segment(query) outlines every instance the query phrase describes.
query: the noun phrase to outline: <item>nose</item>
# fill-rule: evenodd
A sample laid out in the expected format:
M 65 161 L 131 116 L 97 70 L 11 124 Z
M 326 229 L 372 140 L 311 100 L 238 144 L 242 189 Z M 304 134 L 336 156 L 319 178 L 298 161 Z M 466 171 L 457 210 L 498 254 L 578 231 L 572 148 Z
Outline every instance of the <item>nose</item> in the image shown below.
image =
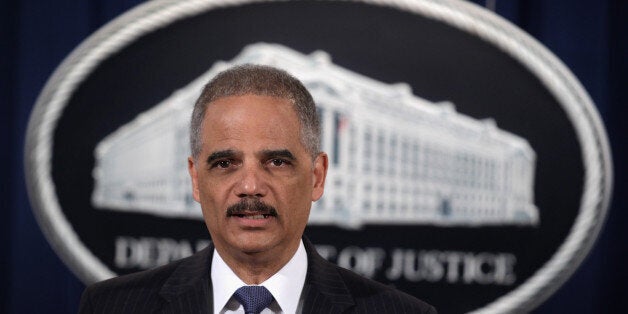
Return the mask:
M 262 170 L 255 166 L 250 166 L 242 168 L 242 174 L 238 181 L 236 185 L 235 192 L 238 197 L 243 198 L 255 197 L 258 198 L 262 197 L 266 195 L 267 187 L 265 180 L 264 181 Z

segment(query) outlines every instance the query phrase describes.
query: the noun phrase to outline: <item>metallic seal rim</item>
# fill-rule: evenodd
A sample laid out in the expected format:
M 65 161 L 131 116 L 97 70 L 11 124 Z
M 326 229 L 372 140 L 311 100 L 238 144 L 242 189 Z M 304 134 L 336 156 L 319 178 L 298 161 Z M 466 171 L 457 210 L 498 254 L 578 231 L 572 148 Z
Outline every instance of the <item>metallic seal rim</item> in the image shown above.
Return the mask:
M 396 8 L 442 22 L 478 37 L 497 47 L 520 62 L 541 81 L 558 101 L 575 127 L 576 133 L 581 146 L 585 173 L 584 187 L 578 215 L 565 241 L 548 261 L 531 277 L 515 289 L 474 312 L 479 313 L 504 313 L 530 310 L 550 296 L 575 270 L 587 255 L 603 224 L 610 200 L 612 185 L 612 164 L 608 139 L 600 117 L 586 91 L 564 64 L 540 43 L 504 19 L 473 4 L 457 0 L 352 0 L 368 4 Z M 143 35 L 187 17 L 198 15 L 217 8 L 264 2 L 273 2 L 277 0 L 156 0 L 142 4 L 110 22 L 88 38 L 65 59 L 48 81 L 37 101 L 30 118 L 26 138 L 24 158 L 27 187 L 36 217 L 45 235 L 64 262 L 87 284 L 117 275 L 94 256 L 78 237 L 62 212 L 52 179 L 51 167 L 54 131 L 68 101 L 80 82 L 91 73 L 100 62 L 124 48 Z

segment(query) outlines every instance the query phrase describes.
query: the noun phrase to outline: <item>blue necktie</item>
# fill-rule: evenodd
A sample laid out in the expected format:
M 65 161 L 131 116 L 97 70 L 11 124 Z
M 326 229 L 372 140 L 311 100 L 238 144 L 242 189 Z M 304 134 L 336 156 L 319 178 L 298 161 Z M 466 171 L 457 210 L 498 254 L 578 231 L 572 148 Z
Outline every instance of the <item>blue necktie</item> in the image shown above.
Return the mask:
M 265 287 L 261 286 L 244 286 L 236 290 L 234 296 L 243 306 L 246 314 L 258 314 L 264 309 L 268 307 L 273 300 L 273 296 Z

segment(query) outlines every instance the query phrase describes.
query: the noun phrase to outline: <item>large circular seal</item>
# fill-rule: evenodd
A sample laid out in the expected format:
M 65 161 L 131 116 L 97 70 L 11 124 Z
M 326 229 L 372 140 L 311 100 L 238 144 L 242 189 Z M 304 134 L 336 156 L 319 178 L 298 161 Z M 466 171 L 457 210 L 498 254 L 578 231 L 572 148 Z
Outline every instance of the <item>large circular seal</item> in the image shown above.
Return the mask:
M 338 264 L 427 300 L 443 312 L 502 312 L 527 311 L 542 302 L 570 276 L 588 252 L 603 223 L 611 192 L 612 174 L 608 141 L 599 117 L 588 95 L 567 68 L 539 43 L 503 19 L 472 4 L 459 1 L 364 0 L 360 1 L 156 1 L 141 5 L 108 24 L 79 46 L 54 73 L 39 97 L 28 127 L 25 158 L 29 195 L 42 230 L 65 263 L 86 283 L 159 265 L 192 253 L 210 239 L 189 194 L 189 183 L 185 173 L 187 111 L 200 86 L 220 69 L 241 62 L 267 63 L 287 69 L 301 79 L 313 93 L 323 122 L 323 145 L 333 158 L 325 197 L 314 205 L 306 233 L 324 256 Z

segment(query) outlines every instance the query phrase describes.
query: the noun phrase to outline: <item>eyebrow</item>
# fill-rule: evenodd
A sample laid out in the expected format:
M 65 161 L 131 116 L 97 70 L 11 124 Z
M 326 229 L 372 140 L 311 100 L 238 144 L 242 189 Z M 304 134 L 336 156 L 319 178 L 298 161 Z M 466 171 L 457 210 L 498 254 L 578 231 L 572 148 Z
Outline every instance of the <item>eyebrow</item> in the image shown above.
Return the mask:
M 209 155 L 206 161 L 207 164 L 211 164 L 215 161 L 219 159 L 225 158 L 229 158 L 235 156 L 236 154 L 234 150 L 224 150 L 222 151 L 216 151 Z
M 264 150 L 260 152 L 260 155 L 266 158 L 275 158 L 279 157 L 288 159 L 292 161 L 296 160 L 296 158 L 289 150 L 285 149 L 280 149 L 278 150 Z M 213 164 L 217 160 L 225 158 L 233 158 L 237 153 L 233 150 L 229 149 L 229 150 L 216 151 L 209 155 L 206 161 L 207 164 Z
M 288 150 L 286 149 L 282 149 L 278 150 L 262 150 L 261 155 L 266 157 L 267 158 L 280 157 L 285 158 L 291 160 L 296 160 L 295 156 Z

